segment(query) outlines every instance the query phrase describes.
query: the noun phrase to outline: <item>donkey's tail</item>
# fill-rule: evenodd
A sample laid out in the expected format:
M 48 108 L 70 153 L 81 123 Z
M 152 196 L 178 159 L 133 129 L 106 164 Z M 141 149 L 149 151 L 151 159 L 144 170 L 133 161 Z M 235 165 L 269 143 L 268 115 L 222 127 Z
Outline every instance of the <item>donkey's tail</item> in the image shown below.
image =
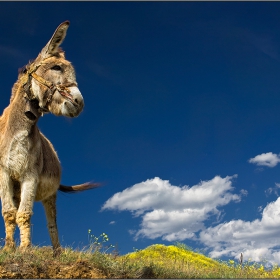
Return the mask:
M 67 193 L 76 193 L 82 191 L 93 189 L 101 186 L 101 184 L 99 183 L 92 183 L 88 182 L 83 184 L 71 186 L 60 185 L 58 190 Z

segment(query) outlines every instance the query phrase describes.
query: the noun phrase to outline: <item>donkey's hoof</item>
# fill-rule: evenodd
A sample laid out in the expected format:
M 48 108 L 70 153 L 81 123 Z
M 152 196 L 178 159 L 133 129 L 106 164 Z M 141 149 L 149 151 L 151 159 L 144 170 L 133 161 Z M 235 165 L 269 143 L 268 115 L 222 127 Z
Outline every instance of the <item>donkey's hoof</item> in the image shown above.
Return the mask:
M 19 250 L 19 251 L 23 253 L 29 251 L 31 249 L 31 245 L 29 244 L 27 245 L 20 245 Z
M 15 251 L 16 247 L 15 244 L 11 243 L 13 244 L 6 245 L 3 247 L 3 251 L 6 252 L 10 253 L 11 252 Z
M 60 256 L 62 252 L 62 248 L 61 247 L 57 247 L 59 248 L 53 249 L 53 257 L 59 257 Z

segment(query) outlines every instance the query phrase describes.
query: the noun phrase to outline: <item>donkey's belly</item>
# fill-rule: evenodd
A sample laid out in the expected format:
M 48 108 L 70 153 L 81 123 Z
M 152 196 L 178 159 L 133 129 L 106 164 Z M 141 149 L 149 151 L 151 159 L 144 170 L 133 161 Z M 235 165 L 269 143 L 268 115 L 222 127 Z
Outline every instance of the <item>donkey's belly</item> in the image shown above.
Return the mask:
M 59 188 L 60 180 L 59 176 L 57 177 L 44 177 L 44 176 L 40 178 L 40 181 L 38 185 L 35 197 L 36 202 L 37 201 L 41 201 L 56 193 L 57 189 Z

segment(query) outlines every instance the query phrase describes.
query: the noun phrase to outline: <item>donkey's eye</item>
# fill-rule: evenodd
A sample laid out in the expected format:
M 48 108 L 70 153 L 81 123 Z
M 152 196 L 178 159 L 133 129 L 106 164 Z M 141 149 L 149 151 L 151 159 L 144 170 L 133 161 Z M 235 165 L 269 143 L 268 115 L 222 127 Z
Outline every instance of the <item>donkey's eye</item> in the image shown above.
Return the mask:
M 56 66 L 51 67 L 51 69 L 56 71 L 60 71 L 63 69 L 58 65 L 54 65 Z

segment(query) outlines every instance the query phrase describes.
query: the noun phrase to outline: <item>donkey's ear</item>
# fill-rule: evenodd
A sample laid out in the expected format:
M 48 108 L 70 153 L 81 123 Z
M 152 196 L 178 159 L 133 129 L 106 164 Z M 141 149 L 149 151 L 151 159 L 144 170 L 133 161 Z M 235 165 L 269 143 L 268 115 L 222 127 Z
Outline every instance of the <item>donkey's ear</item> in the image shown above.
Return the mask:
M 70 23 L 69 21 L 65 21 L 58 26 L 50 40 L 47 44 L 42 50 L 40 54 L 41 59 L 42 58 L 45 58 L 53 55 L 57 53 L 58 53 L 58 48 L 62 43 L 66 35 L 66 33 Z

